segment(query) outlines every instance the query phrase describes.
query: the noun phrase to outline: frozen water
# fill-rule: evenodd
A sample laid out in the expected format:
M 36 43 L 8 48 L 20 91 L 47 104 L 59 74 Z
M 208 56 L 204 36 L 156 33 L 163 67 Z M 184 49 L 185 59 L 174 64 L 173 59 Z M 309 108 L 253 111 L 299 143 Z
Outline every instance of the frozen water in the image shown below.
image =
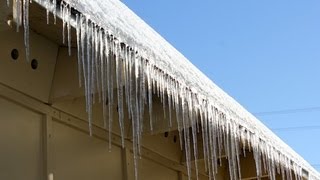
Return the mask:
M 71 10 L 70 6 L 67 6 L 66 10 L 67 12 L 66 11 L 67 21 L 67 27 L 68 43 L 68 51 L 70 57 L 71 55 L 71 27 L 70 23 L 71 15 Z
M 28 63 L 29 61 L 30 48 L 29 43 L 29 0 L 23 0 L 23 15 L 24 31 L 24 42 L 26 54 L 26 59 Z
M 188 176 L 191 180 L 192 164 L 193 159 L 197 178 L 198 174 L 197 158 L 199 154 L 198 145 L 202 144 L 205 166 L 210 179 L 214 179 L 218 171 L 218 164 L 225 154 L 229 165 L 230 179 L 241 179 L 240 164 L 241 144 L 245 154 L 245 149 L 252 150 L 254 156 L 257 174 L 260 179 L 265 170 L 270 179 L 275 179 L 276 172 L 280 172 L 283 178 L 292 179 L 302 179 L 302 169 L 308 170 L 310 179 L 320 179 L 320 175 L 306 162 L 259 121 L 233 99 L 225 93 L 197 69 L 181 54 L 123 4 L 117 0 L 94 1 L 90 0 L 62 0 L 60 6 L 60 13 L 57 13 L 56 0 L 34 0 L 48 10 L 47 18 L 49 24 L 49 12 L 53 13 L 55 19 L 59 15 L 63 22 L 63 43 L 67 40 L 69 53 L 71 55 L 71 26 L 76 27 L 79 85 L 85 87 L 86 109 L 88 113 L 89 131 L 93 135 L 92 108 L 97 96 L 102 104 L 105 127 L 109 132 L 109 146 L 111 150 L 112 131 L 115 106 L 118 110 L 118 118 L 122 140 L 122 146 L 124 146 L 124 115 L 127 113 L 132 126 L 132 136 L 135 172 L 135 178 L 138 179 L 138 160 L 141 153 L 141 140 L 144 127 L 143 122 L 144 111 L 148 108 L 150 132 L 156 129 L 153 120 L 153 96 L 158 96 L 163 104 L 164 120 L 168 121 L 169 127 L 172 126 L 171 112 L 175 110 L 181 148 L 185 153 Z M 23 24 L 25 40 L 26 54 L 29 58 L 29 0 L 14 0 L 15 4 L 17 29 Z M 72 14 L 72 8 L 82 13 Z M 202 136 L 202 142 L 198 140 L 198 136 Z M 117 94 L 114 100 L 114 90 Z

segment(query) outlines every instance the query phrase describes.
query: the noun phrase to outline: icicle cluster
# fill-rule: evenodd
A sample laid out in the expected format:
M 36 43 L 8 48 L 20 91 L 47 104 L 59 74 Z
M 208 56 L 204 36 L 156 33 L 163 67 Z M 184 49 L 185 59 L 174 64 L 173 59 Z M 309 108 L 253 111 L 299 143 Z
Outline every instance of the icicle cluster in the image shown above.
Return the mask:
M 85 88 L 86 102 L 86 107 L 89 119 L 89 126 L 90 136 L 92 133 L 92 106 L 97 98 L 103 105 L 103 115 L 106 129 L 109 131 L 109 146 L 111 149 L 111 136 L 113 120 L 113 106 L 117 103 L 120 129 L 122 140 L 122 146 L 124 146 L 124 111 L 127 111 L 132 125 L 133 148 L 135 165 L 136 168 L 135 173 L 137 179 L 138 156 L 140 155 L 141 139 L 143 127 L 143 116 L 146 104 L 152 105 L 152 85 L 157 82 L 151 74 L 159 73 L 149 64 L 147 60 L 140 56 L 136 50 L 122 43 L 107 31 L 99 27 L 81 14 L 76 16 L 76 29 L 78 48 L 78 58 L 80 85 L 84 84 Z M 164 96 L 164 91 L 158 90 Z M 80 80 L 83 76 L 83 82 Z M 116 88 L 116 94 L 113 93 Z M 150 124 L 152 128 L 152 120 Z M 151 108 L 150 113 L 152 114 Z
M 60 16 L 63 22 L 63 43 L 67 43 L 71 55 L 71 25 L 76 29 L 79 81 L 79 85 L 85 87 L 86 109 L 88 113 L 89 131 L 92 136 L 92 105 L 97 102 L 102 103 L 104 124 L 109 133 L 109 148 L 111 148 L 112 126 L 114 118 L 113 109 L 116 105 L 118 109 L 118 118 L 123 148 L 124 146 L 124 123 L 132 123 L 132 134 L 135 174 L 136 179 L 138 179 L 138 159 L 141 154 L 141 140 L 144 128 L 143 122 L 145 111 L 149 114 L 149 124 L 150 131 L 155 130 L 153 119 L 153 100 L 154 96 L 160 99 L 163 106 L 163 111 L 169 126 L 173 126 L 172 116 L 176 117 L 176 123 L 178 127 L 181 148 L 185 153 L 188 176 L 190 180 L 193 167 L 198 178 L 198 164 L 199 154 L 203 154 L 205 169 L 210 179 L 214 179 L 222 162 L 222 158 L 226 157 L 231 180 L 241 179 L 240 156 L 246 156 L 246 151 L 252 151 L 255 161 L 257 178 L 267 173 L 270 179 L 275 180 L 277 174 L 281 174 L 283 179 L 302 179 L 303 169 L 299 159 L 295 159 L 291 154 L 285 154 L 282 148 L 274 146 L 279 142 L 273 142 L 260 134 L 258 129 L 253 129 L 246 126 L 245 119 L 225 108 L 215 101 L 199 93 L 176 78 L 168 72 L 159 68 L 156 64 L 143 56 L 138 48 L 129 46 L 122 40 L 81 13 L 72 15 L 70 5 L 61 0 L 58 6 L 56 0 L 38 0 L 47 10 L 47 17 L 51 11 L 54 16 L 54 24 L 56 20 L 56 15 Z M 15 20 L 17 24 L 17 31 L 23 22 L 25 33 L 25 42 L 27 57 L 29 52 L 29 29 L 28 18 L 29 0 L 14 0 L 15 7 L 17 14 Z M 309 178 L 320 179 L 317 173 L 308 168 L 312 173 Z M 125 122 L 124 113 L 127 112 L 129 122 Z M 199 152 L 198 147 L 202 145 L 203 152 Z M 7 1 L 8 7 L 11 2 Z

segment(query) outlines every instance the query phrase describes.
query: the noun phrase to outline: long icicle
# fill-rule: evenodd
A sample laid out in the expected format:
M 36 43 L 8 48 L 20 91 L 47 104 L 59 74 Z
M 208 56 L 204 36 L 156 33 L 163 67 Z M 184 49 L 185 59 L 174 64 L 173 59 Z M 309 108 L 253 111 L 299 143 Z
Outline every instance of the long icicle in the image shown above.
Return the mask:
M 92 23 L 91 34 L 91 91 L 92 105 L 95 104 L 96 94 L 97 89 L 96 86 L 96 82 L 97 78 L 96 73 L 96 53 L 97 55 L 96 46 L 96 36 L 97 28 L 96 24 Z
M 56 19 L 57 12 L 57 8 L 56 6 L 57 4 L 57 0 L 54 0 L 52 1 L 53 5 L 53 12 L 54 20 L 54 24 L 56 24 L 57 17 Z
M 115 58 L 116 64 L 116 75 L 117 91 L 118 109 L 118 119 L 120 128 L 121 142 L 122 147 L 124 148 L 124 120 L 123 101 L 123 86 L 122 79 L 123 81 L 122 75 L 123 69 L 122 71 L 123 66 L 122 64 L 122 60 L 120 56 L 121 50 L 120 43 L 117 42 L 116 45 L 116 56 L 115 54 L 116 60 Z
M 88 112 L 89 130 L 90 136 L 92 136 L 92 58 L 91 52 L 92 54 L 92 28 L 93 24 L 87 19 L 87 35 L 86 48 L 87 52 L 86 57 L 87 65 L 86 70 L 87 68 L 87 102 Z
M 101 86 L 102 102 L 103 120 L 104 124 L 104 128 L 107 129 L 107 98 L 106 91 L 107 93 L 106 84 L 106 63 L 106 55 L 105 50 L 106 52 L 106 48 L 105 39 L 104 41 L 105 36 L 106 36 L 104 31 L 102 29 L 102 32 L 100 34 L 100 70 L 101 76 L 100 74 L 101 80 Z
M 24 31 L 24 42 L 26 54 L 26 61 L 29 62 L 30 54 L 29 37 L 29 0 L 23 0 L 23 15 Z
M 65 13 L 66 9 L 66 4 L 65 6 L 64 1 L 61 1 L 60 8 L 62 20 L 62 43 L 65 44 L 65 30 L 66 18 L 66 14 L 65 16 L 66 12 Z M 49 17 L 48 19 L 48 24 L 49 22 Z
M 109 151 L 111 151 L 112 143 L 112 135 L 113 119 L 113 115 L 114 97 L 113 89 L 114 81 L 114 54 L 113 37 L 109 36 L 108 42 L 109 44 L 110 49 L 109 58 L 107 59 L 108 75 L 108 88 L 109 112 L 109 123 L 108 127 L 109 135 Z
M 18 33 L 21 25 L 22 17 L 21 18 L 22 14 L 21 16 L 22 11 L 22 7 L 21 0 L 15 0 L 16 2 L 16 9 L 15 7 L 16 11 L 15 21 L 16 23 L 16 30 Z
M 148 105 L 149 111 L 149 123 L 151 132 L 153 132 L 153 122 L 152 107 L 152 93 L 153 95 L 152 86 L 152 79 L 151 75 L 152 67 L 150 64 L 147 66 L 147 70 L 148 76 L 147 74 L 148 78 L 147 76 L 148 84 L 148 103 L 149 107 Z
M 67 36 L 68 40 L 68 53 L 70 57 L 71 55 L 71 27 L 70 23 L 71 19 L 71 8 L 69 4 L 66 9 L 67 9 L 67 14 L 66 12 L 67 16 L 67 34 L 68 38 Z
M 82 68 L 81 66 L 83 62 L 82 63 L 82 58 L 81 58 L 83 55 L 81 49 L 81 15 L 77 14 L 76 15 L 76 31 L 77 47 L 77 51 L 78 67 L 78 75 L 79 83 L 79 87 L 82 87 Z

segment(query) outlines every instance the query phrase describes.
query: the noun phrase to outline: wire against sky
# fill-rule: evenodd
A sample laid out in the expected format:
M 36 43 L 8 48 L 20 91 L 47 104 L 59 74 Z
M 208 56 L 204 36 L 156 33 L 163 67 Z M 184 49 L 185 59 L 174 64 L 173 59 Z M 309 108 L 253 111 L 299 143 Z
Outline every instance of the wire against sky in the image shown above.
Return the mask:
M 288 131 L 303 130 L 316 130 L 320 129 L 320 126 L 318 125 L 315 125 L 311 126 L 303 126 L 291 127 L 275 128 L 271 128 L 272 131 Z
M 261 112 L 253 113 L 255 116 L 260 116 L 277 115 L 287 114 L 298 113 L 302 113 L 309 112 L 320 111 L 320 107 L 308 107 L 306 108 L 289 109 L 288 109 L 272 111 Z

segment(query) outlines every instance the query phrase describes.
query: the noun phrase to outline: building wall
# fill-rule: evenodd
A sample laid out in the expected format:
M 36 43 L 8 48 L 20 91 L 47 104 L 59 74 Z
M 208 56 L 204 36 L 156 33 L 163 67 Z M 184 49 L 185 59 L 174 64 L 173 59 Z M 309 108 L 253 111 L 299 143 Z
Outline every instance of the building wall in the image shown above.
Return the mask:
M 42 134 L 41 130 L 42 122 L 42 115 L 38 113 L 33 112 L 26 108 L 18 105 L 5 99 L 0 96 L 0 148 L 0 179 L 9 179 L 14 180 L 25 179 L 30 180 L 35 179 L 41 179 L 43 169 L 42 168 L 42 150 L 41 141 Z
M 50 180 L 56 179 L 63 180 L 77 179 L 78 180 L 93 180 L 112 179 L 116 180 L 127 179 L 134 179 L 133 170 L 133 156 L 129 149 L 123 149 L 115 144 L 109 153 L 107 141 L 98 137 L 90 137 L 88 133 L 54 118 L 49 120 L 45 117 L 48 115 L 33 111 L 33 107 L 26 107 L 16 102 L 9 100 L 11 97 L 0 97 L 0 160 L 0 179 L 21 180 L 19 179 L 31 180 L 44 179 L 45 174 L 48 174 Z M 171 180 L 175 180 L 179 179 L 179 172 L 160 164 L 153 160 L 147 159 L 152 157 L 140 159 L 139 168 L 139 179 Z M 47 133 L 46 128 L 49 130 Z

